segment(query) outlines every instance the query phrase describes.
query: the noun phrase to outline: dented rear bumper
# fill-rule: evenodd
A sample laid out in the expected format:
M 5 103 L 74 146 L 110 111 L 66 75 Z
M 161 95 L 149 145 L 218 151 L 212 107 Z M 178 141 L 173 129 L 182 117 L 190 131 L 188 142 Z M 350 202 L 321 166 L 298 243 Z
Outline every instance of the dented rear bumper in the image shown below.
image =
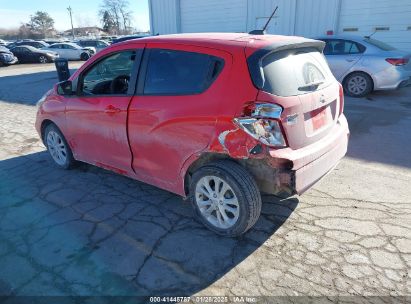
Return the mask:
M 327 136 L 319 141 L 298 150 L 293 150 L 289 148 L 275 150 L 275 149 L 268 151 L 273 161 L 269 163 L 275 168 L 280 160 L 284 163 L 288 163 L 291 170 L 282 170 L 279 174 L 279 179 L 281 183 L 281 188 L 285 188 L 289 192 L 300 194 L 304 193 L 308 189 L 325 175 L 333 169 L 344 156 L 347 153 L 349 130 L 347 121 L 344 115 L 341 115 L 332 132 Z

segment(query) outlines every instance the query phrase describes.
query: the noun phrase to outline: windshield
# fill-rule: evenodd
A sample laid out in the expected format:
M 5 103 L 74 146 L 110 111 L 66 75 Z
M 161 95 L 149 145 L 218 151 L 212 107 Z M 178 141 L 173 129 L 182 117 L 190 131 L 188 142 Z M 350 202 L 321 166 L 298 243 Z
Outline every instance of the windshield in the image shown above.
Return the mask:
M 264 84 L 261 90 L 280 96 L 288 96 L 299 95 L 314 91 L 320 88 L 327 86 L 333 79 L 332 75 L 322 53 L 315 49 L 309 48 L 303 48 L 305 49 L 289 50 L 271 53 L 264 57 L 262 61 L 262 67 L 264 79 Z
M 375 39 L 369 38 L 365 38 L 364 41 L 380 49 L 386 51 L 390 51 L 395 50 L 397 49 L 381 41 Z

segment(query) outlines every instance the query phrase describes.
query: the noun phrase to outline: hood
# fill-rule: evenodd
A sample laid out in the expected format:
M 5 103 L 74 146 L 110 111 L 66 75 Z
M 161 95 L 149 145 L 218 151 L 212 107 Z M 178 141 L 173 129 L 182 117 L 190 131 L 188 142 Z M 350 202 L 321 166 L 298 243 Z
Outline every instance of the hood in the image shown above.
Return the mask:
M 10 50 L 4 47 L 1 47 L 0 45 L 0 53 L 13 54 Z
M 57 53 L 53 51 L 46 49 L 37 49 L 36 51 L 37 53 L 48 54 L 52 54 L 57 55 Z

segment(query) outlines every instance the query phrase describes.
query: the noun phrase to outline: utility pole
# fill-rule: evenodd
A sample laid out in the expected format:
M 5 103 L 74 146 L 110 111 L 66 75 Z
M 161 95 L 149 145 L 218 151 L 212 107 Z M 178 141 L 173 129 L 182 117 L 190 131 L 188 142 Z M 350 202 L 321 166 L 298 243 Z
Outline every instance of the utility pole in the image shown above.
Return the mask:
M 75 35 L 74 30 L 72 16 L 72 8 L 69 6 L 67 9 L 69 13 L 71 22 L 72 36 L 73 40 L 75 39 Z

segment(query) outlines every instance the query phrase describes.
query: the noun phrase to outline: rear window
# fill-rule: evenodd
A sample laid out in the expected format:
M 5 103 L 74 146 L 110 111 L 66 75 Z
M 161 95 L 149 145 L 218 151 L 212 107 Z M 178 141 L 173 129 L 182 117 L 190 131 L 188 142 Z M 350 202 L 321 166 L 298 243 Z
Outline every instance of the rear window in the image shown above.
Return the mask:
M 271 53 L 265 56 L 262 61 L 263 85 L 261 89 L 272 94 L 280 96 L 290 96 L 299 95 L 314 91 L 329 85 L 333 78 L 328 66 L 323 55 L 315 49 L 307 48 L 308 49 L 287 50 Z
M 161 49 L 151 49 L 150 52 L 144 89 L 144 94 L 153 95 L 184 95 L 201 93 L 207 89 L 216 78 L 222 69 L 223 63 L 222 59 L 210 55 L 192 52 Z
M 369 38 L 365 38 L 364 41 L 380 49 L 385 51 L 389 51 L 396 50 L 396 48 L 392 47 L 392 46 L 385 43 L 381 41 L 375 39 Z

